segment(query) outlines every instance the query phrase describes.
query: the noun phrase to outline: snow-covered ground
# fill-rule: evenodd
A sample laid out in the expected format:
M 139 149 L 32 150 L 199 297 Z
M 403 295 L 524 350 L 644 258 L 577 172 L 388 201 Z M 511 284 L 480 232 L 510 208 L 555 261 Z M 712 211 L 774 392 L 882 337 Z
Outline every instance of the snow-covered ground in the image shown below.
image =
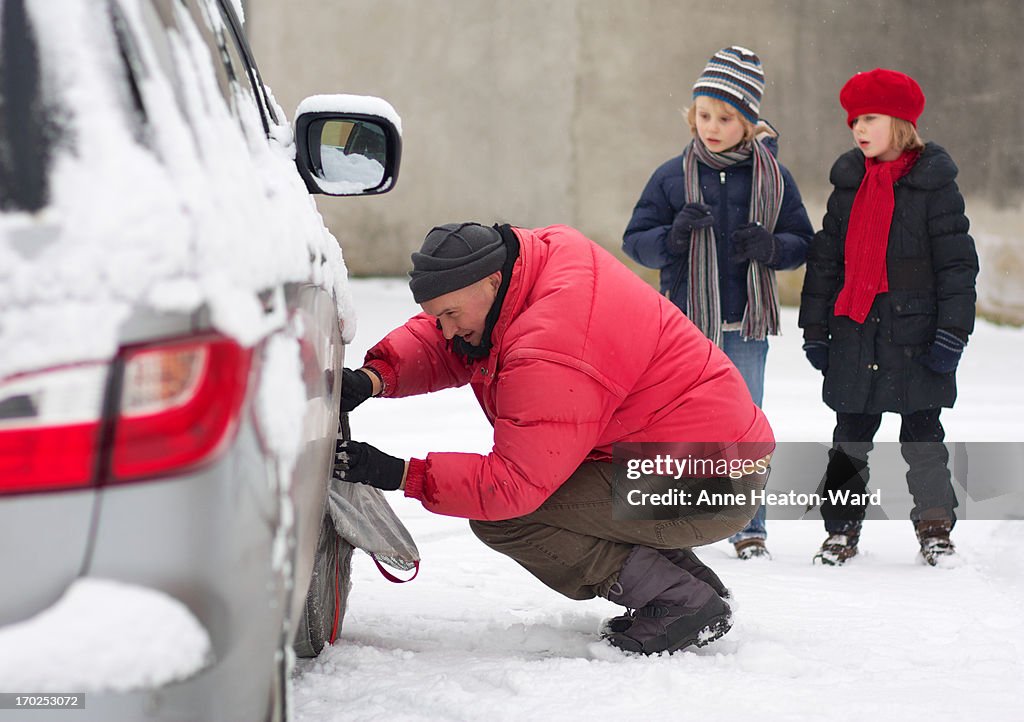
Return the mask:
M 570 601 L 547 589 L 510 560 L 481 545 L 463 520 L 429 514 L 417 503 L 393 493 L 388 497 L 416 538 L 424 561 L 418 579 L 401 587 L 384 581 L 366 555 L 356 554 L 350 609 L 340 639 L 317 658 L 297 664 L 292 701 L 298 719 L 321 722 L 367 720 L 637 720 L 657 718 L 701 720 L 1024 720 L 1024 603 L 1024 521 L 960 521 L 953 535 L 966 563 L 958 569 L 934 569 L 915 563 L 916 542 L 908 520 L 867 522 L 862 538 L 862 556 L 843 568 L 814 567 L 810 559 L 825 536 L 819 521 L 769 521 L 770 562 L 741 562 L 723 541 L 697 551 L 735 592 L 735 626 L 727 636 L 703 649 L 654 658 L 627 657 L 595 640 L 601 620 L 619 610 L 606 600 Z M 961 364 L 958 407 L 942 414 L 948 440 L 1017 441 L 1024 439 L 1024 385 L 1020 381 L 1020 362 L 1024 357 L 1024 331 L 980 323 Z M 431 450 L 488 451 L 491 431 L 467 388 L 411 399 L 369 401 L 352 415 L 353 436 L 399 456 L 422 455 Z M 834 418 L 820 400 L 820 379 L 803 358 L 794 309 L 785 309 L 783 337 L 775 340 L 769 357 L 765 409 L 780 441 L 828 441 Z M 346 365 L 358 367 L 366 347 L 417 310 L 402 280 L 364 280 L 351 283 L 360 322 Z M 898 416 L 884 421 L 878 440 L 897 440 Z

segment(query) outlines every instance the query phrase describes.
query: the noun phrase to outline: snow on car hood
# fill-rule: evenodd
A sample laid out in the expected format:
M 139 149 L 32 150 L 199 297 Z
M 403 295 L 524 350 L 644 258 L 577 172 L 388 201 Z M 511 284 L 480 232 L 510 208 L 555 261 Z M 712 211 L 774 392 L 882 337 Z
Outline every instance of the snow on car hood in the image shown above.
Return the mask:
M 183 603 L 159 591 L 105 579 L 82 578 L 75 581 L 54 605 L 28 620 L 0 629 L 0 677 L 8 689 L 47 692 L 74 690 L 81 692 L 124 691 L 162 685 L 191 676 L 211 661 L 211 643 L 207 632 Z
M 243 122 L 231 115 L 219 91 L 210 54 L 187 12 L 175 3 L 178 28 L 163 46 L 142 31 L 144 6 L 136 0 L 120 2 L 143 69 L 136 79 L 148 120 L 140 126 L 106 3 L 90 0 L 26 0 L 38 48 L 46 116 L 59 130 L 53 135 L 49 204 L 39 212 L 0 215 L 0 377 L 40 367 L 111 357 L 117 349 L 120 325 L 136 310 L 192 312 L 207 304 L 215 327 L 245 344 L 253 344 L 286 321 L 282 316 L 265 316 L 257 294 L 286 282 L 312 280 L 334 291 L 348 342 L 356 330 L 346 270 L 338 243 L 329 233 L 295 169 L 291 130 L 285 126 L 272 128 L 268 143 L 257 109 L 246 94 L 236 94 Z M 177 74 L 177 88 L 165 74 Z

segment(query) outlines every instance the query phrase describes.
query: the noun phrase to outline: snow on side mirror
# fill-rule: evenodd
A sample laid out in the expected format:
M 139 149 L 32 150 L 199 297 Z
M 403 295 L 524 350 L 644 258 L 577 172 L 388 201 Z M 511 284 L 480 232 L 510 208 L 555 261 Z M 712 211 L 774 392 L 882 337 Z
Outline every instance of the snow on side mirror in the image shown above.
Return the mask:
M 401 119 L 389 103 L 377 97 L 349 95 L 317 95 L 305 99 L 297 107 L 295 119 L 296 145 L 296 163 L 310 193 L 343 196 L 379 194 L 390 191 L 397 181 L 401 150 Z

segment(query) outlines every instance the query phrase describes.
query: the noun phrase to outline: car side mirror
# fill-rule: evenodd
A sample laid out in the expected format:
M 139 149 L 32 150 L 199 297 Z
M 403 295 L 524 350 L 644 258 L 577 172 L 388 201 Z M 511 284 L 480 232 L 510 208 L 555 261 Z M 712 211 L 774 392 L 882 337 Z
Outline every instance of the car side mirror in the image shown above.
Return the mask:
M 307 98 L 299 104 L 295 115 L 296 159 L 298 169 L 310 193 L 343 196 L 379 194 L 390 191 L 397 181 L 401 150 L 401 120 L 390 104 L 380 98 L 350 95 L 319 95 Z

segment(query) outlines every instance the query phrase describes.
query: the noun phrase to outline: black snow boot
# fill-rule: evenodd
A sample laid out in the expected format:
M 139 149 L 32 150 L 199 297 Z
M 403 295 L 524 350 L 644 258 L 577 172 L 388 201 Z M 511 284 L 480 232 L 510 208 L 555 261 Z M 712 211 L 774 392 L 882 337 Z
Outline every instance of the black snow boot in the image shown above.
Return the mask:
M 716 573 L 703 563 L 694 553 L 691 549 L 672 549 L 670 550 L 659 550 L 661 554 L 678 566 L 712 587 L 716 594 L 723 599 L 728 600 L 731 595 L 730 591 L 723 583 Z
M 674 564 L 712 587 L 716 594 L 724 600 L 730 600 L 731 592 L 723 583 L 714 571 L 701 562 L 691 549 L 660 549 L 658 552 Z M 602 637 L 606 637 L 614 633 L 626 631 L 632 624 L 635 618 L 635 611 L 626 614 L 610 618 L 603 622 L 600 633 Z
M 650 547 L 637 546 L 627 558 L 615 583 L 606 595 L 609 600 L 635 610 L 632 622 L 626 630 L 609 634 L 605 637 L 610 644 L 625 651 L 645 654 L 670 653 L 692 645 L 703 646 L 725 634 L 731 628 L 731 610 L 712 587 Z

